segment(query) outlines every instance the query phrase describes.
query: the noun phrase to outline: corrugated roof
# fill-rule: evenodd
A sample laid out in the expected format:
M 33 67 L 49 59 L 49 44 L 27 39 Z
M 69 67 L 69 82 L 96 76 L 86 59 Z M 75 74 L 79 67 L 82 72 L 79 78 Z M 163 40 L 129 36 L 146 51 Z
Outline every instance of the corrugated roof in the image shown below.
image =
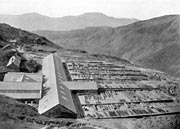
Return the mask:
M 0 82 L 0 93 L 1 95 L 5 95 L 13 98 L 20 99 L 31 99 L 35 98 L 39 99 L 41 98 L 42 84 L 43 83 L 35 82 Z
M 41 90 L 42 88 L 42 84 L 37 82 L 0 82 L 0 90 L 6 89 L 7 90 Z
M 30 73 L 16 72 L 7 72 L 9 73 L 5 74 L 4 81 L 12 81 L 17 82 L 15 81 L 22 82 L 41 82 L 42 84 L 42 74 L 36 73 Z
M 39 93 L 0 93 L 2 95 L 3 95 L 16 99 L 40 99 L 41 98 L 41 94 Z
M 43 59 L 43 65 L 42 72 L 44 76 L 45 74 L 46 83 L 45 81 L 44 88 L 45 92 L 43 97 L 39 102 L 39 108 L 38 110 L 40 114 L 42 114 L 48 111 L 52 108 L 59 104 L 63 106 L 73 112 L 76 113 L 76 111 L 72 98 L 70 90 L 60 82 L 62 81 L 66 81 L 65 74 L 63 70 L 61 59 L 51 54 L 49 55 Z
M 96 82 L 85 82 L 81 81 L 83 82 L 63 82 L 63 83 L 68 89 L 73 90 L 98 90 L 98 88 Z

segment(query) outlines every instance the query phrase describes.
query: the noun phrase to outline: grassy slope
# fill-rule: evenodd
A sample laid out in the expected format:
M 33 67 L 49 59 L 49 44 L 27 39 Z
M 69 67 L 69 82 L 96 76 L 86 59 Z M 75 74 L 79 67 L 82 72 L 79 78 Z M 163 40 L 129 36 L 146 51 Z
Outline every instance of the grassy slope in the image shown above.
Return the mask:
M 20 118 L 24 118 L 23 119 L 30 117 L 38 117 L 39 115 L 36 109 L 27 105 L 21 103 L 11 98 L 4 96 L 0 95 L 0 129 L 19 129 L 17 128 L 26 129 L 24 128 L 32 129 L 36 127 L 41 127 L 40 125 L 36 125 L 36 126 L 31 123 L 30 123 L 20 120 Z
M 180 66 L 180 60 L 179 56 L 180 46 L 180 15 L 169 15 L 165 16 L 156 18 L 144 21 L 140 21 L 129 25 L 115 28 L 105 27 L 99 27 L 89 28 L 78 30 L 74 30 L 65 32 L 41 31 L 37 31 L 38 34 L 45 36 L 58 44 L 68 48 L 80 49 L 85 50 L 91 53 L 109 54 L 117 57 L 124 58 L 146 67 L 153 68 L 164 71 L 168 73 L 173 76 L 180 77 L 180 70 L 178 70 Z
M 46 46 L 53 48 L 60 48 L 62 47 L 58 46 L 45 38 L 46 37 L 42 37 L 32 33 L 19 29 L 13 27 L 7 24 L 0 24 L 0 46 L 5 46 L 8 42 L 9 40 L 16 39 L 17 41 L 16 45 L 18 44 L 22 44 L 22 43 L 26 45 L 33 44 L 37 45 L 41 45 L 43 47 L 48 47 Z M 37 40 L 38 39 L 40 40 Z

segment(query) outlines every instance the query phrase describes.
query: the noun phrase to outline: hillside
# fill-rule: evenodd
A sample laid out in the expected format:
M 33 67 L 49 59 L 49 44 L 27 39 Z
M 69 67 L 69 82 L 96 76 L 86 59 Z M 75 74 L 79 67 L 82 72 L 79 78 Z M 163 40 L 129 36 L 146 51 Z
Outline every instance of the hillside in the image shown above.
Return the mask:
M 24 121 L 22 121 L 22 119 L 35 118 L 39 116 L 39 115 L 36 109 L 32 107 L 21 103 L 11 98 L 0 95 L 0 126 L 1 124 L 0 129 L 16 129 L 20 128 L 23 129 L 27 128 L 31 129 L 41 127 L 40 125 L 38 126 L 37 124 L 36 126 L 31 123 L 28 123 Z
M 55 125 L 59 127 L 64 126 L 71 125 L 69 124 L 75 123 L 75 120 L 65 119 L 58 119 L 52 120 L 49 118 L 39 114 L 36 108 L 30 106 L 20 102 L 12 98 L 6 96 L 0 95 L 0 129 L 39 129 L 45 126 L 46 125 Z
M 16 46 L 23 44 L 26 45 L 42 46 L 40 47 L 44 48 L 48 47 L 49 49 L 51 48 L 58 49 L 56 48 L 60 48 L 62 47 L 58 46 L 44 37 L 40 36 L 39 36 L 36 34 L 31 33 L 20 29 L 15 28 L 7 24 L 0 24 L 0 47 L 2 47 L 10 43 L 11 44 L 15 45 Z M 12 43 L 14 42 L 15 44 Z
M 35 13 L 27 13 L 29 14 L 17 15 L 0 15 L 0 23 L 6 23 L 16 27 L 31 31 L 38 30 L 50 30 L 63 31 L 75 29 L 81 29 L 90 26 L 108 26 L 115 27 L 129 24 L 134 22 L 138 20 L 136 19 L 120 18 L 116 18 L 110 17 L 100 13 L 86 13 L 81 15 L 75 16 L 68 16 L 56 18 L 45 16 Z
M 129 60 L 134 62 L 142 66 L 159 70 L 166 72 L 173 76 L 180 77 L 180 44 L 180 15 L 168 15 L 164 16 L 155 18 L 149 20 L 141 21 L 125 26 L 113 28 L 109 27 L 89 27 L 84 29 L 68 31 L 38 31 L 35 33 L 45 36 L 59 45 L 61 45 L 67 48 L 80 49 L 85 50 L 91 53 L 97 53 L 110 55 L 115 56 Z

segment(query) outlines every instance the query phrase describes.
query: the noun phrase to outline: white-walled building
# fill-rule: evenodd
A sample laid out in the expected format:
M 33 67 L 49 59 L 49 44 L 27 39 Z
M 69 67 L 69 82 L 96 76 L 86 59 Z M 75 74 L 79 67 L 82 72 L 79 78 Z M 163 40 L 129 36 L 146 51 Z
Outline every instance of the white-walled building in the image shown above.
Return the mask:
M 12 56 L 9 60 L 9 61 L 6 66 L 7 68 L 18 69 L 19 69 L 21 61 L 21 57 L 20 57 L 16 55 L 17 56 Z
M 44 88 L 43 98 L 39 101 L 39 106 L 38 111 L 41 115 L 42 114 L 52 117 L 71 117 L 76 118 L 77 114 L 76 110 L 70 90 L 62 83 L 62 81 L 66 81 L 66 76 L 64 72 L 62 63 L 60 58 L 52 54 L 49 55 L 43 59 L 43 64 L 42 73 L 45 77 L 45 82 L 43 86 Z

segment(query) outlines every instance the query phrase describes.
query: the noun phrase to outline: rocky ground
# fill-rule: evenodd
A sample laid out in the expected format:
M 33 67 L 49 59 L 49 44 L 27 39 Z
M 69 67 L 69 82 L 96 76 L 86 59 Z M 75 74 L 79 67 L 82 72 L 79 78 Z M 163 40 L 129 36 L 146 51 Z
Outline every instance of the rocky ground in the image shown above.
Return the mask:
M 99 120 L 95 119 L 87 120 L 84 119 L 78 120 L 78 122 L 65 127 L 66 126 L 62 127 L 54 126 L 53 125 L 45 126 L 42 128 L 40 129 L 180 129 L 180 115 L 169 115 L 167 116 L 160 116 L 146 117 L 137 119 L 133 118 L 129 119 L 109 119 Z

